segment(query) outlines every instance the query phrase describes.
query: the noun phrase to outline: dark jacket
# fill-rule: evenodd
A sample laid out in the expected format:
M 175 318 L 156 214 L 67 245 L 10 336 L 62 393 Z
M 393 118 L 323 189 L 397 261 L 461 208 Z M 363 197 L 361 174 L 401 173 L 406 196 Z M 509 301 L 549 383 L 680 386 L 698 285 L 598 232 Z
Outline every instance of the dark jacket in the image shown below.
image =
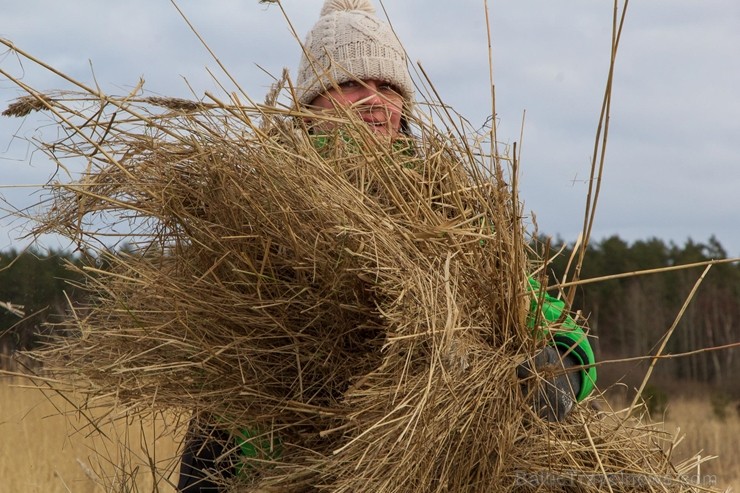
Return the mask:
M 182 456 L 179 481 L 176 490 L 181 493 L 218 493 L 223 491 L 224 481 L 236 474 L 237 454 L 230 445 L 233 440 L 228 432 L 214 428 L 206 429 L 195 421 L 191 425 L 185 440 L 185 444 Z

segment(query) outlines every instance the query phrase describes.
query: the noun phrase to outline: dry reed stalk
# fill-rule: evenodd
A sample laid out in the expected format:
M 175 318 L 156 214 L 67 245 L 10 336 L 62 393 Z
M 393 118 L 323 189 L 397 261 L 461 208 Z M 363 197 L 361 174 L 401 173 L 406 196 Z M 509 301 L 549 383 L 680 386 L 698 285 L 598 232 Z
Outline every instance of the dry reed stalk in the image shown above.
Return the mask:
M 586 408 L 576 410 L 566 423 L 545 423 L 528 408 L 514 370 L 539 344 L 526 326 L 529 299 L 524 287 L 537 262 L 526 249 L 516 192 L 509 187 L 502 157 L 487 155 L 474 133 L 459 139 L 420 119 L 412 121 L 416 137 L 394 144 L 382 140 L 350 114 L 320 117 L 343 122 L 330 135 L 318 136 L 306 132 L 304 114 L 275 107 L 175 100 L 103 96 L 91 92 L 66 98 L 94 104 L 85 108 L 67 104 L 62 96 L 43 99 L 65 132 L 65 139 L 44 148 L 57 163 L 83 159 L 89 167 L 78 181 L 49 184 L 52 200 L 34 232 L 63 234 L 85 250 L 97 250 L 107 267 L 86 269 L 90 301 L 70 321 L 79 336 L 55 339 L 37 355 L 55 375 L 55 389 L 85 394 L 89 407 L 113 399 L 132 415 L 164 409 L 199 415 L 202 421 L 230 431 L 251 429 L 255 446 L 267 440 L 280 449 L 280 456 L 268 459 L 268 451 L 245 465 L 235 491 L 435 492 L 450 491 L 698 491 L 681 477 L 660 444 L 668 439 L 638 422 L 629 427 Z M 102 236 L 129 242 L 129 248 L 112 254 L 99 246 Z

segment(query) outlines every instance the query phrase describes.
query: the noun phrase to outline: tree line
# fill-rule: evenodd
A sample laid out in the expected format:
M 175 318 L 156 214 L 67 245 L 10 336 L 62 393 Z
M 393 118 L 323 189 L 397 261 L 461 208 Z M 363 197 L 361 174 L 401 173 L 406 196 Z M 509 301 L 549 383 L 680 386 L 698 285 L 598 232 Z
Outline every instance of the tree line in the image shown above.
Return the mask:
M 646 275 L 632 276 L 581 285 L 576 289 L 572 309 L 581 313 L 586 319 L 599 361 L 654 356 L 702 272 L 703 268 L 691 268 Z M 61 251 L 10 251 L 0 253 L 0 355 L 19 350 L 33 349 L 66 313 L 70 302 L 80 301 L 85 292 L 78 287 L 82 279 L 78 269 L 84 262 L 96 262 L 93 258 Z M 656 371 L 665 378 L 713 383 L 732 380 L 740 371 L 740 356 L 737 349 L 705 350 L 740 342 L 740 264 L 726 263 L 712 266 L 676 327 L 663 352 L 667 355 L 692 354 L 661 360 Z M 650 269 L 656 269 L 727 258 L 727 253 L 715 237 L 704 243 L 689 240 L 682 246 L 655 238 L 628 243 L 615 235 L 589 245 L 581 273 L 581 280 Z M 550 240 L 550 251 L 559 253 L 553 256 L 546 270 L 550 285 L 562 278 L 574 246 L 559 240 Z
M 740 343 L 740 265 L 736 263 L 718 263 L 711 267 L 679 319 L 681 310 L 704 270 L 705 266 L 624 277 L 582 285 L 576 289 L 572 309 L 579 310 L 587 319 L 598 357 L 600 361 L 638 358 L 655 355 L 675 323 L 675 327 L 662 353 L 666 358 L 660 359 L 655 368 L 655 374 L 660 378 L 673 381 L 691 381 L 735 387 L 727 390 L 740 395 L 740 386 L 734 376 L 740 372 L 740 354 L 736 348 L 713 349 Z M 682 246 L 655 238 L 628 243 L 615 235 L 592 244 L 588 247 L 580 278 L 585 279 L 726 259 L 727 253 L 715 236 L 704 243 L 688 240 Z M 549 250 L 563 252 L 553 258 L 548 270 L 551 283 L 561 280 L 574 246 L 555 240 Z M 643 371 L 651 361 L 645 358 L 641 364 Z
M 43 252 L 31 249 L 20 252 L 12 249 L 0 253 L 0 354 L 8 355 L 17 350 L 28 350 L 36 348 L 43 335 L 49 333 L 54 324 L 62 321 L 68 311 L 69 303 L 76 299 L 82 291 L 78 286 L 83 277 L 71 267 L 75 266 L 79 267 L 83 263 L 82 256 L 55 250 Z

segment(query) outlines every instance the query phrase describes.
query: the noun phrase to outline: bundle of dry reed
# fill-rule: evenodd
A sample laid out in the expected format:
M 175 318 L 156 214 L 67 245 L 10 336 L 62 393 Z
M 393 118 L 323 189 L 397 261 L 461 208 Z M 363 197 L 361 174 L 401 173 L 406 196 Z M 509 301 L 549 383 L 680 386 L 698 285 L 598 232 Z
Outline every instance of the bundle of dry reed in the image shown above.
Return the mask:
M 190 102 L 166 98 L 116 97 L 91 93 L 33 95 L 14 106 L 13 113 L 44 108 L 52 111 L 66 137 L 44 148 L 57 163 L 83 159 L 88 169 L 77 181 L 49 184 L 53 197 L 35 232 L 63 234 L 84 249 L 104 252 L 99 239 L 118 235 L 130 243 L 125 250 L 105 255 L 106 268 L 87 268 L 90 303 L 76 310 L 71 322 L 79 336 L 59 338 L 38 354 L 53 374 L 56 388 L 86 393 L 90 405 L 112 398 L 132 415 L 162 408 L 199 416 L 204 423 L 231 431 L 248 430 L 254 446 L 270 445 L 242 467 L 235 491 L 554 491 L 694 491 L 659 442 L 669 439 L 646 427 L 607 419 L 592 409 L 577 409 L 566 423 L 546 423 L 529 410 L 514 369 L 540 344 L 525 324 L 530 302 L 526 282 L 536 265 L 527 249 L 516 192 L 506 182 L 505 159 L 487 152 L 473 135 L 448 133 L 423 120 L 412 121 L 416 136 L 393 143 L 382 140 L 349 114 L 310 118 L 332 118 L 337 131 L 315 136 L 306 129 L 307 114 L 273 105 L 253 106 L 231 101 Z

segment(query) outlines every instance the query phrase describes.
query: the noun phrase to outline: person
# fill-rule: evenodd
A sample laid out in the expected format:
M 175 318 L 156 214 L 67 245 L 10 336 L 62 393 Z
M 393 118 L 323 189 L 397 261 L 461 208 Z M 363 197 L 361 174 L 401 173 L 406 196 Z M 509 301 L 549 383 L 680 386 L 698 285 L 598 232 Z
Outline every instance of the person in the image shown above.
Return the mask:
M 312 110 L 331 111 L 339 107 L 356 109 L 360 117 L 375 133 L 392 138 L 408 130 L 406 116 L 413 106 L 414 86 L 408 68 L 406 53 L 389 25 L 376 17 L 374 8 L 369 0 L 327 0 L 321 10 L 319 19 L 306 36 L 295 82 L 298 94 L 297 103 Z
M 307 35 L 296 79 L 297 104 L 315 113 L 353 111 L 378 137 L 392 140 L 409 134 L 407 117 L 413 106 L 414 90 L 405 52 L 389 25 L 377 18 L 370 0 L 326 0 L 319 19 Z M 573 407 L 575 401 L 583 400 L 592 391 L 596 377 L 593 352 L 583 330 L 569 317 L 563 315 L 564 304 L 541 291 L 539 283 L 531 279 L 529 288 L 533 293 L 529 321 L 531 329 L 537 330 L 537 326 L 558 321 L 563 329 L 554 334 L 550 345 L 519 366 L 517 373 L 523 382 L 534 381 L 533 374 L 546 367 L 560 368 L 539 389 L 529 390 L 538 413 L 544 418 L 552 421 L 564 419 Z M 266 455 L 252 444 L 202 423 L 189 431 L 182 456 L 178 491 L 182 493 L 218 492 L 221 480 L 236 475 L 240 458 Z M 334 129 L 330 119 L 308 119 L 309 132 L 320 133 Z M 274 452 L 276 443 L 268 443 L 264 448 Z

